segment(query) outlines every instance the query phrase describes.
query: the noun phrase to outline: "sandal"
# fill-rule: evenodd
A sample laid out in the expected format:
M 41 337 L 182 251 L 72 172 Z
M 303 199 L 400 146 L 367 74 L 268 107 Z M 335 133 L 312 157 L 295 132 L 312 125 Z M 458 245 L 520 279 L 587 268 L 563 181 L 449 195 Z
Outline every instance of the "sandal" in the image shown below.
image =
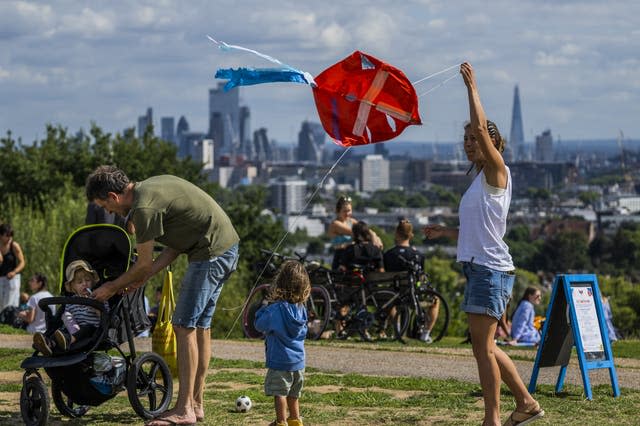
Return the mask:
M 543 417 L 545 413 L 541 408 L 538 402 L 536 401 L 535 405 L 530 409 L 526 411 L 522 411 L 514 410 L 506 421 L 502 426 L 507 426 L 526 425 L 530 423 Z

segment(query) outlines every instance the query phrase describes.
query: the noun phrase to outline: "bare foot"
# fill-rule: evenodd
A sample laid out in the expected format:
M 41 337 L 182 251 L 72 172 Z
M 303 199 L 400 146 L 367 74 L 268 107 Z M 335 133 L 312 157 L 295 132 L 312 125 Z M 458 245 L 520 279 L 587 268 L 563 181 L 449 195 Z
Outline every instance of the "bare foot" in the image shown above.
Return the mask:
M 194 411 L 195 413 L 196 419 L 198 422 L 202 422 L 204 419 L 204 411 L 202 407 L 194 407 Z
M 168 411 L 146 423 L 145 426 L 161 426 L 184 425 L 191 425 L 195 424 L 197 420 L 194 413 L 182 415 L 172 411 Z

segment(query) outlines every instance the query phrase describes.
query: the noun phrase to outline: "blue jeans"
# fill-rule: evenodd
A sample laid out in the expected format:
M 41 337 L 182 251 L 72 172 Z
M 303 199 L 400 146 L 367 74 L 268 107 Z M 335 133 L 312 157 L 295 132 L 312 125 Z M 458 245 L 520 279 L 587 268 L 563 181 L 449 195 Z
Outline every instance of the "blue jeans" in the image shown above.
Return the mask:
M 513 271 L 498 271 L 484 266 L 469 262 L 463 262 L 463 272 L 467 280 L 467 283 L 464 294 L 464 298 L 461 308 L 464 312 L 476 314 L 484 314 L 495 318 L 499 320 L 505 311 L 512 292 L 515 279 L 515 275 Z
M 172 325 L 188 328 L 210 328 L 217 301 L 224 284 L 232 272 L 236 270 L 238 259 L 238 245 L 236 244 L 223 254 L 205 261 L 190 262 L 182 282 L 172 320 Z

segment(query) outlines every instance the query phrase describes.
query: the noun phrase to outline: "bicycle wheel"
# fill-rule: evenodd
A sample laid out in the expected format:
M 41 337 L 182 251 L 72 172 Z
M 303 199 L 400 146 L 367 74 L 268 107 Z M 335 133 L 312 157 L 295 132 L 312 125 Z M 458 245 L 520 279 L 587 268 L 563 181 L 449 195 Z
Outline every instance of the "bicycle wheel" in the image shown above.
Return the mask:
M 446 334 L 450 319 L 449 308 L 447 303 L 441 294 L 434 290 L 430 289 L 420 289 L 418 293 L 419 303 L 421 312 L 416 313 L 417 326 L 424 325 L 430 332 L 430 337 L 432 342 L 437 342 Z
M 366 300 L 367 304 L 366 308 L 367 318 L 359 318 L 371 338 L 376 338 L 380 340 L 400 339 L 408 327 L 409 321 L 409 310 L 406 304 L 402 303 L 401 299 L 396 292 L 389 290 L 377 290 L 369 295 Z
M 266 298 L 269 292 L 270 284 L 262 284 L 253 289 L 245 303 L 242 314 L 242 326 L 244 335 L 248 338 L 262 338 L 263 334 L 256 329 L 254 324 L 256 311 L 263 306 L 263 302 Z
M 308 323 L 307 339 L 314 340 L 319 339 L 326 328 L 330 320 L 331 306 L 330 297 L 328 291 L 322 287 L 312 287 L 311 289 L 310 296 L 306 303 Z

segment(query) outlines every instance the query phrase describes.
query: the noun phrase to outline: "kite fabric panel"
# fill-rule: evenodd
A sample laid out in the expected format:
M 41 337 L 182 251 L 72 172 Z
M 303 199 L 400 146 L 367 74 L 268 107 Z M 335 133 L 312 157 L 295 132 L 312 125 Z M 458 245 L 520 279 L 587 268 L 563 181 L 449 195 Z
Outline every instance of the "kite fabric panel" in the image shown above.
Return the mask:
M 292 82 L 297 83 L 310 84 L 305 77 L 304 73 L 293 69 L 277 69 L 273 68 L 265 69 L 240 68 L 236 69 L 218 69 L 215 75 L 215 78 L 225 79 L 229 80 L 224 87 L 224 92 L 228 91 L 237 86 L 255 85 L 257 84 L 279 82 Z
M 367 54 L 357 51 L 350 56 L 328 68 L 315 78 L 316 85 L 313 89 L 316 106 L 323 126 L 326 132 L 343 146 L 351 146 L 367 144 L 389 140 L 399 135 L 408 125 L 421 125 L 421 120 L 419 115 L 417 97 L 414 87 L 402 71 Z

